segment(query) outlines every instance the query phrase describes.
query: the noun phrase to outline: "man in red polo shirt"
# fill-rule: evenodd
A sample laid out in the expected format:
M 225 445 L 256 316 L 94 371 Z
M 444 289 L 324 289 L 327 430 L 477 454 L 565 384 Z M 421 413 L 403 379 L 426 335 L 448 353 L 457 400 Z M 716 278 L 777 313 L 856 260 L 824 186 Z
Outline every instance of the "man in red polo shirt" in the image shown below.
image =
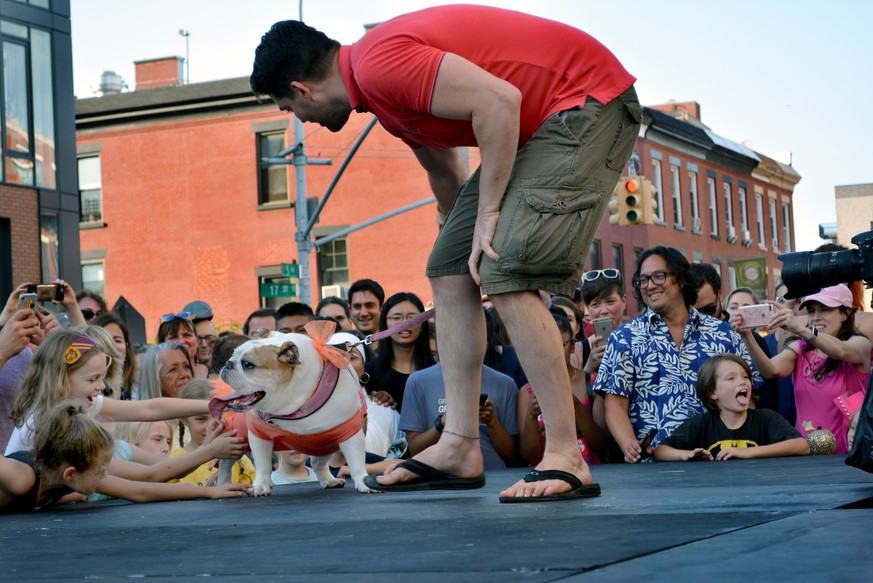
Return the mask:
M 501 493 L 501 502 L 552 500 L 599 495 L 576 444 L 571 394 L 562 359 L 561 339 L 537 290 L 571 295 L 580 279 L 587 252 L 612 190 L 635 144 L 641 113 L 631 76 L 605 47 L 582 31 L 560 23 L 497 8 L 464 5 L 437 7 L 407 14 L 377 25 L 352 45 L 344 46 L 296 20 L 277 23 L 266 33 L 256 51 L 251 83 L 254 93 L 302 119 L 339 132 L 353 111 L 374 113 L 386 130 L 408 143 L 425 170 L 445 222 L 427 264 L 439 316 L 438 339 L 447 393 L 445 422 L 435 423 L 443 435 L 437 443 L 384 475 L 367 479 L 369 487 L 382 490 L 460 489 L 484 486 L 478 435 L 478 394 L 486 338 L 480 295 L 487 294 L 502 317 L 543 412 L 547 432 L 546 451 L 538 468 Z M 481 167 L 470 177 L 454 147 L 478 146 Z

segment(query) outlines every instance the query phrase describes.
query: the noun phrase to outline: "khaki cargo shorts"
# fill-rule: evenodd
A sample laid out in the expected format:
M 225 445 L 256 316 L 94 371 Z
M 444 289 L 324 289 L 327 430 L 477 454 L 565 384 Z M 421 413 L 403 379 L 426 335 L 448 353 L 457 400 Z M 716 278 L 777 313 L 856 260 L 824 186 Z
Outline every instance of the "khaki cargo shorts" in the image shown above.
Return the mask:
M 501 212 L 492 246 L 501 258 L 496 262 L 483 254 L 480 263 L 481 290 L 484 294 L 494 294 L 526 290 L 543 290 L 571 296 L 581 278 L 588 251 L 616 183 L 633 150 L 641 120 L 641 109 L 635 91 L 632 87 L 605 106 L 589 97 L 584 108 L 577 108 L 551 115 L 518 152 L 512 174 L 500 208 Z M 435 243 L 427 263 L 426 276 L 435 277 L 468 274 L 468 261 L 478 206 L 479 174 L 478 169 L 461 188 Z

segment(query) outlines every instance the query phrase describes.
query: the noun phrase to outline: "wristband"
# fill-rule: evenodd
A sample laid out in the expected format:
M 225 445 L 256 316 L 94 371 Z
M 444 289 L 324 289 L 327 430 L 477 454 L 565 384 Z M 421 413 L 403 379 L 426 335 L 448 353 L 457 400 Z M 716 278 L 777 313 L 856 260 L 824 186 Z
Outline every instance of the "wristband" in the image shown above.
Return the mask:
M 443 432 L 445 427 L 443 422 L 442 419 L 442 415 L 437 415 L 437 416 L 434 422 L 434 427 L 439 433 Z

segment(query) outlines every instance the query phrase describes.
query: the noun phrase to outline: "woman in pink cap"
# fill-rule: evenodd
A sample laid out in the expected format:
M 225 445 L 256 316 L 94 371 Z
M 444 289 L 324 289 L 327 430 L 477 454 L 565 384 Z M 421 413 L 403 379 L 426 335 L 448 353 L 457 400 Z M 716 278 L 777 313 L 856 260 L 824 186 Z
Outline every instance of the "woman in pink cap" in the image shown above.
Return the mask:
M 744 328 L 741 314 L 733 313 L 730 323 L 741 335 L 754 363 L 765 378 L 792 375 L 797 409 L 796 428 L 805 435 L 804 422 L 809 421 L 813 427 L 831 430 L 836 439 L 836 454 L 847 454 L 846 431 L 852 411 L 846 411 L 836 397 L 842 397 L 841 402 L 846 403 L 846 397 L 857 392 L 865 393 L 871 367 L 871 342 L 864 336 L 855 333 L 855 312 L 852 293 L 846 285 L 838 284 L 804 298 L 799 307 L 807 309 L 808 319 L 806 328 L 798 322 L 791 310 L 775 302 L 769 302 L 775 310 L 766 328 L 782 328 L 797 337 L 787 341 L 784 350 L 772 358 L 768 358 L 753 339 L 751 328 Z

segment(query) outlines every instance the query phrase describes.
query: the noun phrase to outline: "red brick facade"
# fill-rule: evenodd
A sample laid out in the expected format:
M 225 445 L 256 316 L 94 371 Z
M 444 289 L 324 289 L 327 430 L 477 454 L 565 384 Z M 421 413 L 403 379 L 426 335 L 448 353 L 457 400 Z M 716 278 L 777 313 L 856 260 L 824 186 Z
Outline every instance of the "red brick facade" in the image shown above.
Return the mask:
M 0 184 L 0 218 L 9 219 L 11 232 L 12 280 L 14 286 L 24 282 L 41 282 L 39 206 L 38 191 L 33 189 Z

